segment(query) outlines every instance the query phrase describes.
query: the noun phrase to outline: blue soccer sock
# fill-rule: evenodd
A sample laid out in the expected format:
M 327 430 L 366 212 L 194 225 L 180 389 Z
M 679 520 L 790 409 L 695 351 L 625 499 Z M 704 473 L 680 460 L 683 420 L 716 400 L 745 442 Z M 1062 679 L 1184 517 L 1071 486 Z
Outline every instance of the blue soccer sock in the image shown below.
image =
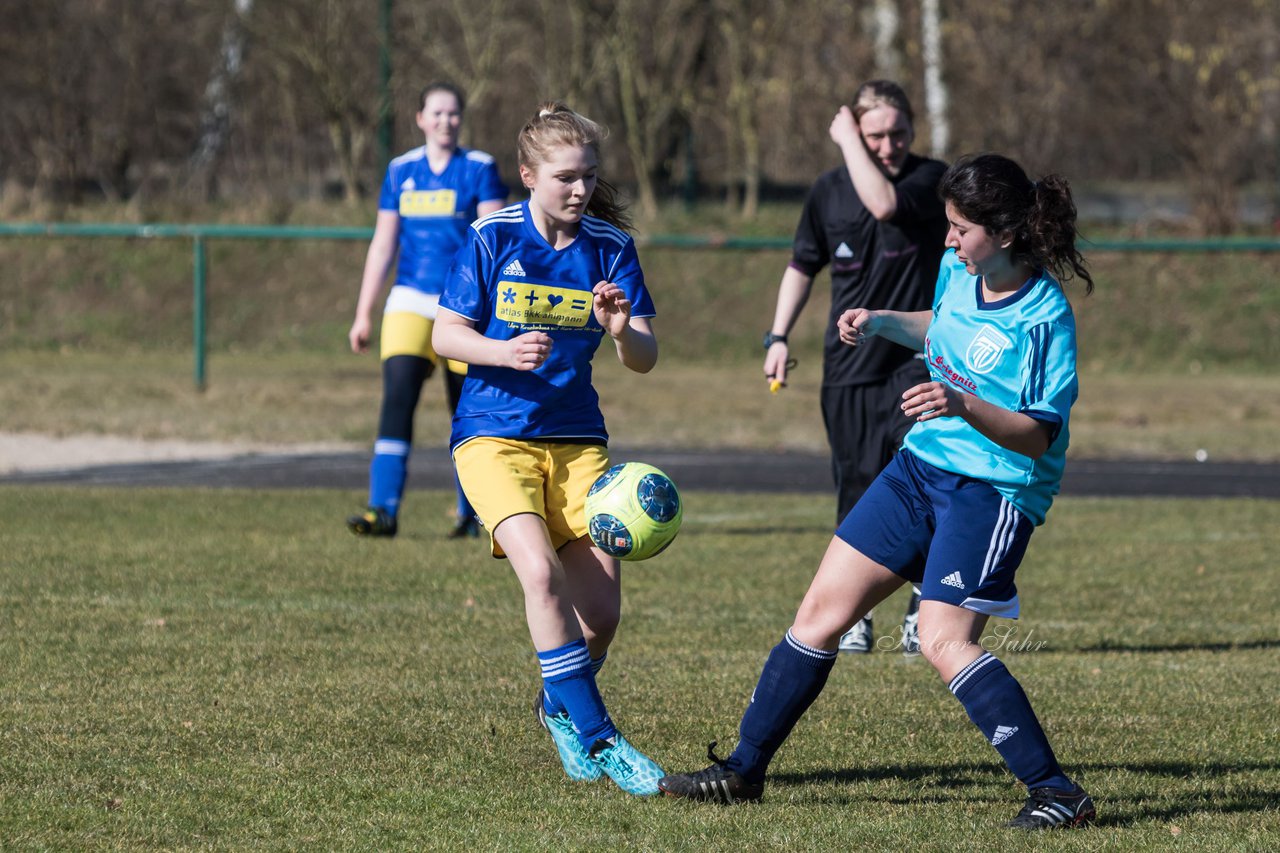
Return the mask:
M 394 517 L 398 514 L 407 476 L 408 459 L 411 447 L 408 442 L 394 439 L 380 438 L 375 441 L 373 458 L 370 467 L 369 506 L 381 508 Z
M 1022 688 L 1003 663 L 989 653 L 985 653 L 961 670 L 950 682 L 949 689 L 963 705 L 970 718 L 999 753 L 1017 779 L 1029 788 L 1051 787 L 1069 790 L 1074 787 L 1057 762 L 1046 736 Z
M 553 707 L 563 708 L 568 714 L 583 746 L 589 751 L 597 740 L 613 738 L 618 732 L 610 718 L 597 688 L 591 660 L 585 639 L 580 638 L 555 649 L 537 652 L 544 682 L 544 697 L 548 697 Z
M 544 686 L 542 694 L 543 698 L 543 705 L 544 713 L 551 717 L 566 711 L 564 705 L 557 700 L 553 698 Z M 607 659 L 608 653 L 606 649 L 599 657 L 594 657 L 590 658 L 590 666 L 593 676 L 598 675 L 604 664 Z
M 763 781 L 768 765 L 799 719 L 821 692 L 837 657 L 837 652 L 817 649 L 799 642 L 789 629 L 784 639 L 771 652 L 740 725 L 738 745 L 726 762 L 726 767 L 737 772 L 752 784 Z

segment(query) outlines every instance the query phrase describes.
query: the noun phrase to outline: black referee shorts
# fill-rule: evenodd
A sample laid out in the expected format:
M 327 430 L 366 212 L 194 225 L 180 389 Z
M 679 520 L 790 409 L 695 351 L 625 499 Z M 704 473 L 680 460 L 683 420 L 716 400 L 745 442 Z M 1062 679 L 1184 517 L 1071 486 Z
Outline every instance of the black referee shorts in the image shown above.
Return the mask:
M 884 380 L 856 385 L 821 387 L 821 407 L 832 457 L 832 471 L 837 494 L 837 526 L 894 455 L 914 421 L 901 412 L 902 393 L 911 387 L 931 380 L 923 359 L 912 359 Z

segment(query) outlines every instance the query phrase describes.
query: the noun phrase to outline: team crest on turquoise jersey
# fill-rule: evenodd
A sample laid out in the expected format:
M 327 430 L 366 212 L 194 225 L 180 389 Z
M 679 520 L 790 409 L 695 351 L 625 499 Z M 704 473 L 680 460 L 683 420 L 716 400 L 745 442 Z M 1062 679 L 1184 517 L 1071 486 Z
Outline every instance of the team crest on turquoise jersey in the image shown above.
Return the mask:
M 1004 334 L 991 326 L 982 326 L 970 343 L 966 351 L 965 360 L 973 372 L 980 374 L 985 374 L 991 371 L 995 366 L 1004 352 L 1013 346 L 1013 342 Z

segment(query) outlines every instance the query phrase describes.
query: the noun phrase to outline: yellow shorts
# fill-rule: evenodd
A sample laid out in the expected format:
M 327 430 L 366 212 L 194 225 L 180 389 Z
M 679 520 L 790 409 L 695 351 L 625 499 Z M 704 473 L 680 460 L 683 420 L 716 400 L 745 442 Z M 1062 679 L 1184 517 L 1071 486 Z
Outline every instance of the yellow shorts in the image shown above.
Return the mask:
M 585 500 L 591 485 L 609 468 L 608 449 L 598 445 L 551 443 L 492 437 L 476 437 L 458 446 L 453 454 L 456 471 L 464 491 L 490 536 L 494 556 L 504 556 L 496 542 L 492 542 L 492 531 L 505 519 L 521 513 L 532 513 L 544 518 L 554 548 L 558 549 L 565 544 L 586 535 Z
M 438 364 L 439 359 L 431 345 L 431 337 L 439 299 L 405 286 L 394 286 L 391 291 L 384 309 L 380 338 L 380 354 L 383 361 L 393 356 L 409 355 L 428 359 L 432 364 Z M 452 372 L 465 375 L 467 371 L 466 363 L 446 359 L 447 368 Z

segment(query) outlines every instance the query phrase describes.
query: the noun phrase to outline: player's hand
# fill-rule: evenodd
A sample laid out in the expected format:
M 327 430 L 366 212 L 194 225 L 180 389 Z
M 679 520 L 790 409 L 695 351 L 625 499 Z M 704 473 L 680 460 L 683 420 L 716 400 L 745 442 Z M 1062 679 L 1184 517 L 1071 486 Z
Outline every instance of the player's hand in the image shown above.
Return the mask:
M 764 378 L 769 384 L 770 391 L 776 393 L 778 389 L 785 387 L 789 369 L 796 365 L 796 360 L 788 358 L 789 350 L 787 342 L 775 341 L 767 351 L 764 366 Z
M 367 352 L 371 334 L 371 323 L 368 317 L 357 317 L 349 330 L 348 339 L 353 352 L 359 354 Z
M 844 343 L 851 346 L 858 346 L 877 333 L 880 326 L 880 320 L 876 313 L 864 308 L 855 308 L 844 311 L 837 319 L 837 327 L 840 340 Z
M 846 105 L 841 107 L 833 119 L 829 128 L 829 136 L 835 144 L 843 149 L 847 145 L 855 142 L 862 143 L 862 137 L 860 128 L 850 108 Z
M 631 303 L 621 288 L 610 282 L 602 281 L 597 283 L 593 289 L 593 311 L 597 320 L 611 337 L 617 338 L 624 333 L 629 323 L 631 312 Z
M 554 341 L 547 333 L 534 331 L 522 334 L 506 342 L 508 350 L 505 365 L 514 369 L 524 371 L 534 370 L 541 366 L 549 356 Z
M 963 402 L 958 391 L 942 383 L 934 381 L 912 387 L 903 393 L 902 411 L 905 415 L 918 421 L 925 421 L 941 417 L 952 417 L 963 416 L 964 411 Z

